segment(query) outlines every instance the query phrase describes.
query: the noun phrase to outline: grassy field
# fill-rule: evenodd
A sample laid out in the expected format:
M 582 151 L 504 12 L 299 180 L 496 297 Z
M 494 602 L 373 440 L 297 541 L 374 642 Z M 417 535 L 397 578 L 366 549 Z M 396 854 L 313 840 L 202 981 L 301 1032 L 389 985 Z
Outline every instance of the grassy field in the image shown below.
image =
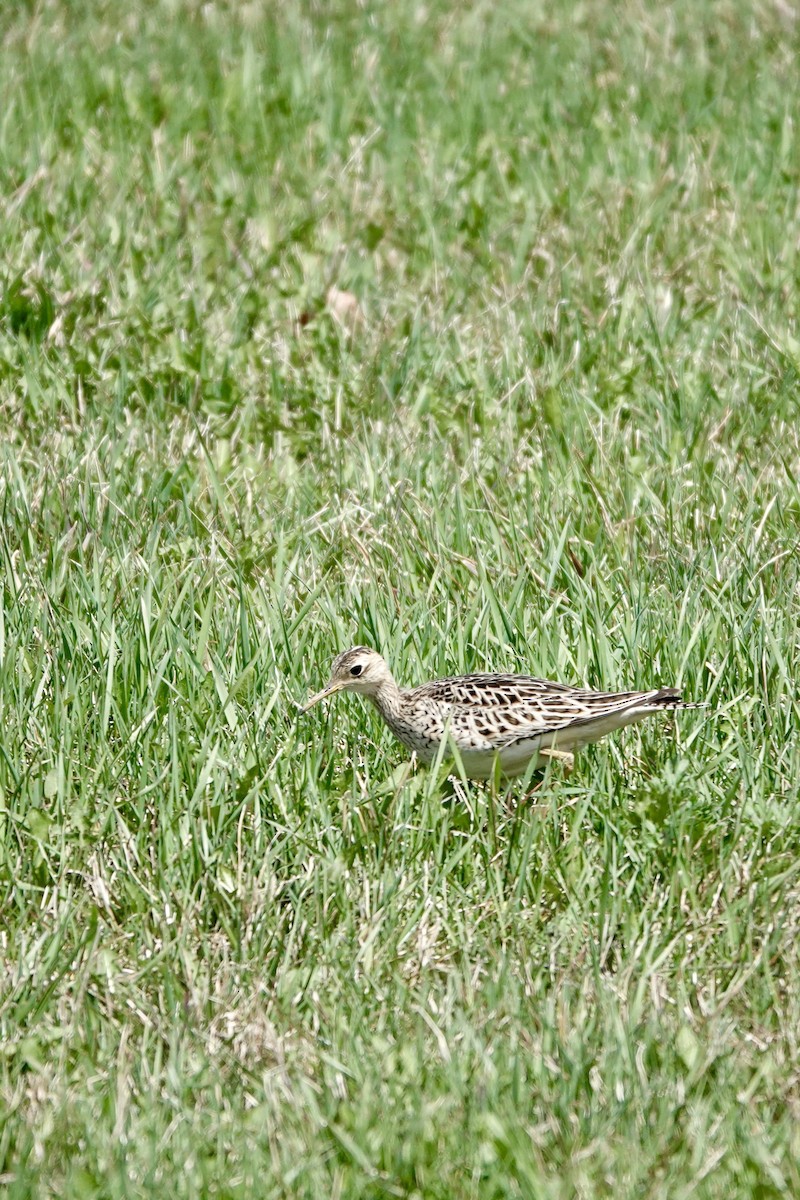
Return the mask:
M 798 31 L 790 4 L 771 0 L 419 3 L 46 0 L 2 6 L 0 66 L 0 1192 L 22 1197 L 414 1198 L 777 1197 L 800 1195 L 800 482 Z M 381 648 L 404 683 L 468 669 L 522 670 L 606 689 L 675 684 L 710 708 L 648 723 L 584 752 L 571 776 L 548 770 L 532 801 L 406 769 L 404 753 L 368 708 L 347 695 L 302 717 L 295 704 L 324 683 L 333 654 L 356 641 Z

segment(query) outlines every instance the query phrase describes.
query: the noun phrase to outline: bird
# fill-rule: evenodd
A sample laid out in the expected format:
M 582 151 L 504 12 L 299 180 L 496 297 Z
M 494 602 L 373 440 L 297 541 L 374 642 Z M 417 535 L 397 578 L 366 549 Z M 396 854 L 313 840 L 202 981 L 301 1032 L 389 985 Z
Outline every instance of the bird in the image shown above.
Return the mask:
M 373 649 L 359 644 L 334 658 L 329 682 L 300 708 L 305 713 L 322 700 L 344 690 L 359 693 L 373 704 L 396 737 L 425 764 L 434 762 L 444 739 L 457 749 L 466 777 L 477 780 L 494 778 L 495 771 L 510 779 L 524 775 L 534 757 L 538 768 L 559 760 L 567 770 L 572 770 L 575 750 L 653 713 L 697 706 L 683 702 L 679 689 L 667 687 L 631 692 L 600 692 L 524 675 L 488 673 L 441 678 L 411 689 L 399 688 L 384 658 Z

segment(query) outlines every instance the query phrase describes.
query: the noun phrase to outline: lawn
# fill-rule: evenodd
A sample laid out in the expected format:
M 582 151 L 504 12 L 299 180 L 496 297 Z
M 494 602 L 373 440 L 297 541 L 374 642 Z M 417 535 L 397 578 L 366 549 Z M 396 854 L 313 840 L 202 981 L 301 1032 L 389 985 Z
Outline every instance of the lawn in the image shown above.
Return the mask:
M 800 323 L 799 97 L 797 16 L 784 0 L 489 2 L 41 0 L 0 10 L 0 1188 L 7 1197 L 502 1200 L 800 1196 Z M 296 706 L 325 682 L 333 654 L 359 641 L 382 650 L 403 684 L 467 670 L 517 670 L 606 689 L 676 685 L 709 707 L 649 721 L 584 751 L 570 776 L 552 766 L 529 798 L 415 769 L 372 710 L 345 694 L 303 716 Z

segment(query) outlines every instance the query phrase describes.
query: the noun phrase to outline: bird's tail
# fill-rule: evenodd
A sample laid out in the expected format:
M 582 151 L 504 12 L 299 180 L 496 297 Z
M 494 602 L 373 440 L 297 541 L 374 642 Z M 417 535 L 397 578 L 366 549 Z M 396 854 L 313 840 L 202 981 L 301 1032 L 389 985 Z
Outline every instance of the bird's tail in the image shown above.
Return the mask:
M 648 703 L 658 707 L 662 707 L 666 709 L 699 709 L 706 708 L 707 704 L 703 702 L 689 702 L 683 700 L 680 690 L 675 688 L 662 688 L 648 698 Z

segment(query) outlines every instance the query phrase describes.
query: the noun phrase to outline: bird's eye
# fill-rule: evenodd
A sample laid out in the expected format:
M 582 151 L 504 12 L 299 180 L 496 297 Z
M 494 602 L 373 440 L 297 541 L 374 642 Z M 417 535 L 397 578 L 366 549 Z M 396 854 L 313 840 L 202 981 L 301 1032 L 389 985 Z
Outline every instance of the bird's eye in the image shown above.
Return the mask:
M 363 668 L 362 664 L 355 664 L 350 670 L 351 676 L 357 677 L 361 675 Z

